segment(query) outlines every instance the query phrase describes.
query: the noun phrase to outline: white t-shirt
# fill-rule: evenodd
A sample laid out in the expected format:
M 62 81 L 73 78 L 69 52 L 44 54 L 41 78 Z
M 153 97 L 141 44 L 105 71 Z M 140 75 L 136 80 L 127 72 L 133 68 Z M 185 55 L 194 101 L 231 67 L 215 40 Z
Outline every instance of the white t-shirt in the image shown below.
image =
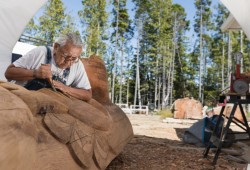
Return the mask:
M 64 79 L 64 81 L 65 81 L 67 86 L 84 89 L 89 89 L 91 88 L 88 77 L 83 64 L 81 61 L 74 63 L 73 64 L 70 68 L 70 70 L 69 75 L 65 78 L 64 78 L 63 77 L 64 69 L 61 69 L 56 66 L 53 55 L 53 49 L 51 48 L 50 47 L 51 51 L 51 62 L 50 60 L 52 74 L 59 77 Z M 26 54 L 14 62 L 13 64 L 17 67 L 25 68 L 30 70 L 37 69 L 42 65 L 40 64 L 46 64 L 47 62 L 47 50 L 45 46 L 40 46 L 30 51 Z M 22 82 L 24 81 L 17 81 L 14 83 L 24 86 L 27 82 L 28 81 Z

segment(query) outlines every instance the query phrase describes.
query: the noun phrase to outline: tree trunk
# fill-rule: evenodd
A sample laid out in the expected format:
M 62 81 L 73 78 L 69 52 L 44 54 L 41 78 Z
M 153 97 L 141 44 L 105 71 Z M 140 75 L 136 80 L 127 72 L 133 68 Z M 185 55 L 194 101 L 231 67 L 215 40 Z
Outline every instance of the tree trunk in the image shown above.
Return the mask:
M 167 56 L 163 55 L 163 68 L 162 72 L 163 70 L 162 79 L 162 85 L 163 83 L 162 92 L 162 108 L 165 108 L 166 106 L 166 99 L 165 101 L 166 95 L 166 67 L 165 69 L 166 65 L 166 57 Z
M 117 0 L 118 3 L 117 8 L 117 12 L 116 27 L 116 41 L 114 55 L 114 62 L 113 75 L 112 84 L 112 88 L 111 97 L 113 103 L 114 101 L 114 95 L 115 91 L 114 90 L 115 86 L 116 72 L 117 62 L 116 64 L 117 57 L 116 53 L 117 55 L 118 40 L 118 30 L 119 26 L 118 28 L 119 16 L 119 0 Z
M 165 105 L 169 106 L 170 105 L 170 101 L 169 97 L 170 99 L 171 87 L 171 75 L 172 61 L 171 63 L 172 59 L 171 59 L 169 63 L 169 69 L 167 73 L 168 80 L 167 81 L 167 96 L 166 98 L 167 104 Z M 168 49 L 169 51 L 169 47 L 168 45 Z M 170 53 L 171 57 L 172 58 L 172 56 Z
M 225 60 L 224 62 L 225 58 L 225 53 L 224 38 L 224 34 L 223 32 L 223 36 L 222 43 L 223 41 L 222 46 L 222 61 L 221 59 L 222 69 L 221 75 L 222 83 L 222 90 L 226 89 L 225 88 L 224 81 L 224 64 Z
M 230 32 L 228 32 L 228 68 L 227 72 L 228 80 L 228 85 L 230 88 L 231 76 L 231 70 L 232 66 L 231 59 L 231 41 Z
M 243 55 L 243 32 L 241 29 L 240 34 L 240 50 Z M 241 72 L 244 72 L 243 67 L 244 69 L 243 65 L 244 67 L 243 60 L 243 56 L 241 59 L 241 70 L 240 68 Z
M 160 91 L 161 87 L 161 78 L 162 77 L 158 76 L 159 80 L 158 85 L 158 110 L 161 110 L 161 101 L 160 98 L 161 100 L 161 95 Z
M 127 101 L 126 102 L 128 106 L 129 104 L 129 79 L 127 79 L 127 95 L 126 99 Z
M 121 64 L 120 67 L 120 83 L 119 98 L 119 103 L 122 103 L 122 88 L 123 74 L 123 59 L 124 55 L 123 57 L 124 53 L 124 41 L 122 41 L 122 46 L 121 53 L 122 51 L 120 63 Z
M 203 20 L 202 22 L 202 6 L 201 4 L 200 11 L 200 61 L 199 76 L 199 99 L 201 102 L 202 103 L 203 103 L 202 98 L 202 81 L 203 75 L 202 71 L 203 55 L 203 51 L 201 50 L 203 50 L 202 35 L 203 35 L 202 30 L 203 29 L 202 24 Z
M 139 106 L 141 107 L 142 103 L 141 104 L 141 99 L 140 84 L 140 78 L 139 74 L 140 76 L 139 67 L 139 54 L 140 44 L 140 40 L 138 37 L 138 42 L 137 57 L 137 72 L 136 70 L 137 81 L 138 95 Z
M 157 104 L 157 102 L 158 94 L 157 96 L 158 92 L 158 57 L 156 60 L 155 76 L 155 95 L 154 93 L 155 97 L 153 98 L 155 98 L 154 103 L 156 108 Z
M 96 54 L 99 55 L 99 49 L 98 51 L 99 47 L 99 41 L 100 37 L 99 39 L 100 35 L 100 32 L 99 34 L 100 29 L 100 25 L 98 20 L 97 33 L 98 31 L 97 36 L 97 40 L 98 38 L 97 43 L 97 47 Z
M 172 102 L 173 98 L 173 94 L 174 80 L 175 65 L 175 61 L 176 45 L 176 13 L 175 15 L 173 33 L 173 48 L 172 61 L 171 76 L 171 80 L 170 87 L 171 87 L 170 91 L 171 89 L 170 94 L 170 103 L 168 104 L 172 105 L 173 101 Z

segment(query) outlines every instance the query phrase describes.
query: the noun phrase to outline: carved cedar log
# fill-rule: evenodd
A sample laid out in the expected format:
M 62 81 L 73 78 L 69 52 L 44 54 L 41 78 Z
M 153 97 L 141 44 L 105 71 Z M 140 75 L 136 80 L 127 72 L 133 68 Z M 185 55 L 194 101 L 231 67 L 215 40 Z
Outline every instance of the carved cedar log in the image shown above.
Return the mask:
M 0 86 L 0 118 L 1 116 L 0 123 L 0 151 L 1 155 L 0 162 L 0 169 L 32 169 L 35 162 L 37 158 L 37 131 L 34 118 L 32 114 L 26 104 L 19 98 L 10 92 L 6 89 Z
M 1 92 L 0 107 L 1 120 L 0 127 L 0 153 L 6 153 L 5 159 L 0 159 L 0 169 L 96 169 L 105 169 L 112 160 L 118 155 L 133 136 L 132 126 L 129 120 L 123 111 L 117 106 L 111 103 L 108 94 L 108 85 L 105 66 L 102 60 L 95 56 L 83 60 L 92 87 L 93 97 L 88 103 L 72 98 L 67 97 L 60 93 L 54 92 L 48 89 L 42 89 L 38 91 L 29 91 L 20 86 L 2 81 L 0 83 L 0 94 Z
M 128 143 L 133 136 L 133 133 L 132 126 L 128 118 L 124 112 L 116 105 L 112 103 L 109 97 L 108 88 L 108 81 L 106 69 L 103 60 L 99 57 L 95 55 L 90 56 L 92 57 L 86 59 L 82 59 L 83 62 L 90 81 L 91 86 L 93 93 L 93 98 L 97 101 L 102 104 L 109 113 L 113 121 L 109 136 L 108 137 L 108 142 L 112 149 L 112 152 L 110 152 L 110 160 L 112 157 L 112 159 L 119 154 L 122 150 L 126 143 Z

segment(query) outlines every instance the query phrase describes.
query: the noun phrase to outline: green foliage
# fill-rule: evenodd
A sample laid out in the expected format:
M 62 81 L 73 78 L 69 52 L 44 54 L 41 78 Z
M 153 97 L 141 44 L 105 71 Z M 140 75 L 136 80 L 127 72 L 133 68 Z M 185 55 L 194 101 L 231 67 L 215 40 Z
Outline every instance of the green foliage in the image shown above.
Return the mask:
M 47 42 L 47 44 L 34 44 L 37 45 L 52 45 L 52 44 L 57 36 L 62 33 L 73 32 L 79 32 L 75 23 L 74 17 L 73 19 L 70 14 L 66 14 L 65 12 L 65 8 L 61 0 L 49 0 L 43 7 L 43 12 L 36 22 L 35 23 L 35 18 L 31 19 L 29 23 L 26 27 L 23 34 L 39 39 L 43 40 Z
M 113 29 L 112 33 L 111 34 L 110 40 L 112 43 L 112 47 L 111 54 L 112 56 L 110 61 L 114 66 L 114 68 L 110 69 L 110 75 L 112 71 L 112 75 L 113 77 L 112 81 L 117 78 L 120 79 L 119 84 L 119 96 L 122 96 L 123 92 L 123 84 L 122 79 L 123 81 L 124 77 L 129 77 L 128 73 L 130 73 L 127 66 L 129 65 L 129 58 L 125 62 L 125 52 L 127 52 L 130 50 L 130 46 L 129 42 L 133 35 L 133 29 L 131 25 L 132 21 L 130 20 L 126 5 L 126 0 L 112 0 L 113 10 L 113 17 L 111 25 Z M 113 70 L 118 66 L 119 64 L 119 69 L 117 70 Z M 122 99 L 119 98 L 119 101 L 122 102 Z M 113 88 L 115 86 L 112 86 L 112 90 Z
M 106 37 L 105 30 L 107 26 L 107 19 L 108 15 L 106 11 L 105 12 L 106 4 L 106 0 L 82 0 L 83 9 L 78 12 L 78 14 L 81 20 L 81 24 L 83 28 L 83 34 L 85 41 L 87 45 L 86 51 L 87 55 L 88 56 L 94 53 L 99 55 L 102 56 L 106 53 L 106 45 L 103 40 Z
M 185 34 L 185 31 L 189 29 L 189 23 L 186 19 L 186 15 L 185 11 L 183 7 L 177 4 L 174 4 L 172 8 L 173 17 L 175 21 L 176 26 L 175 28 L 176 30 L 175 35 L 178 48 L 175 51 L 175 70 L 176 72 L 174 82 L 174 89 L 184 89 L 182 90 L 175 90 L 175 98 L 182 98 L 188 96 L 189 96 L 193 93 L 190 89 L 190 84 L 188 84 L 188 80 L 193 80 L 189 78 L 194 72 L 192 67 L 189 64 L 191 60 L 189 59 L 190 57 L 191 56 L 186 54 L 186 47 L 185 42 L 186 38 L 184 34 Z
M 149 100 L 154 99 L 155 91 L 155 81 L 159 81 L 159 78 L 163 76 L 164 69 L 167 70 L 168 66 L 165 62 L 169 62 L 171 58 L 170 54 L 172 43 L 172 27 L 171 23 L 172 18 L 171 13 L 172 1 L 168 0 L 164 1 L 156 0 L 134 0 L 136 7 L 135 21 L 137 24 L 137 32 L 140 33 L 141 37 L 137 37 L 140 39 L 139 59 L 140 67 L 140 77 L 141 89 L 142 95 L 148 96 Z M 136 64 L 137 63 L 133 63 L 134 69 Z M 135 70 L 133 74 L 135 80 Z M 166 64 L 166 68 L 167 69 L 163 68 Z
M 34 37 L 35 37 L 38 31 L 38 27 L 35 23 L 34 18 L 32 18 L 28 24 L 27 26 L 26 24 L 26 27 L 23 33 L 24 35 L 28 35 Z
M 211 48 L 210 53 L 211 53 L 210 57 L 211 61 L 210 67 L 208 70 L 207 80 L 210 84 L 207 83 L 205 87 L 205 100 L 210 100 L 206 97 L 209 97 L 209 93 L 214 93 L 217 91 L 221 91 L 221 90 L 226 87 L 223 87 L 223 83 L 226 83 L 225 80 L 223 82 L 223 76 L 226 80 L 227 77 L 226 73 L 228 68 L 226 67 L 227 63 L 227 58 L 228 54 L 226 49 L 228 49 L 228 43 L 226 43 L 226 41 L 227 33 L 225 33 L 221 32 L 221 29 L 217 26 L 222 24 L 228 16 L 228 12 L 225 7 L 220 4 L 216 7 L 216 8 L 218 12 L 214 15 L 214 24 L 213 29 L 214 33 L 212 37 L 211 44 Z M 224 69 L 224 74 L 222 73 L 223 71 Z M 224 55 L 223 52 L 223 48 L 224 50 Z
M 247 112 L 246 117 L 249 118 L 250 118 L 250 112 Z
M 196 0 L 195 3 L 195 5 L 197 9 L 195 17 L 195 21 L 194 28 L 195 32 L 199 33 L 200 31 L 200 27 L 201 25 L 200 26 L 201 17 L 202 15 L 202 25 L 206 27 L 207 30 L 211 29 L 212 26 L 211 19 L 212 12 L 210 7 L 211 5 L 211 0 Z
M 167 109 L 164 109 L 160 111 L 156 114 L 159 115 L 163 118 L 172 118 L 173 116 L 173 112 L 172 114 L 171 110 Z
M 126 44 L 131 39 L 133 35 L 133 31 L 132 26 L 131 27 L 132 22 L 129 18 L 128 12 L 126 6 L 126 0 L 119 0 L 119 7 L 118 6 L 118 1 L 116 0 L 114 0 L 113 3 L 114 7 L 113 11 L 114 17 L 112 24 L 113 29 L 114 27 L 114 32 L 113 32 L 111 37 L 114 43 L 115 41 L 116 43 L 116 38 L 119 38 L 117 40 L 120 49 L 123 45 L 124 42 Z M 116 32 L 118 33 L 117 37 L 116 37 Z
M 47 2 L 44 7 L 44 11 L 43 15 L 39 17 L 39 23 L 40 21 L 39 29 L 39 33 L 41 38 L 46 40 L 49 44 L 52 44 L 55 38 L 60 34 L 63 29 L 63 26 L 66 15 L 65 14 L 65 9 L 61 0 L 51 0 Z
M 77 25 L 75 21 L 75 18 L 72 18 L 72 16 L 68 14 L 65 16 L 65 21 L 63 25 L 63 30 L 60 32 L 64 34 L 66 33 L 73 32 L 77 32 L 80 36 L 80 33 L 78 29 L 77 30 Z

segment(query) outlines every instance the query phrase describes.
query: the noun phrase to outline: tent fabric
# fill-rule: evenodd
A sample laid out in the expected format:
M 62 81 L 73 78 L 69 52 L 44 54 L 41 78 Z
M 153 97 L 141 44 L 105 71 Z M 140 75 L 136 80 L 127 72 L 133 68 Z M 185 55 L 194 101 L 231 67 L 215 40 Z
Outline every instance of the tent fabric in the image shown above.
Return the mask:
M 249 40 L 250 38 L 250 24 L 249 20 L 250 12 L 249 8 L 250 6 L 250 1 L 248 0 L 221 0 L 221 1 L 226 7 L 228 9 L 235 19 L 239 24 L 247 36 Z
M 224 22 L 221 27 L 222 32 L 223 31 L 232 30 L 240 30 L 242 29 L 238 22 L 236 21 L 232 14 L 229 15 L 229 16 Z
M 219 117 L 218 115 L 215 115 L 209 118 L 208 117 L 204 118 L 193 124 L 190 128 L 186 130 L 183 137 L 183 141 L 186 143 L 193 144 L 197 146 L 207 146 L 211 136 L 214 128 Z M 215 134 L 218 138 L 220 136 L 222 128 L 223 128 L 224 119 L 222 117 L 221 120 L 219 124 L 218 129 L 216 129 Z
M 203 140 L 204 120 L 205 119 L 200 120 L 192 125 L 189 129 L 186 130 L 183 137 L 183 140 L 185 143 L 194 144 L 197 146 L 204 146 L 203 144 Z
M 16 42 L 16 43 L 12 51 L 12 53 L 23 55 L 24 55 L 29 51 L 37 47 L 37 46 L 21 42 Z
M 11 56 L 12 50 L 17 41 L 22 33 L 25 27 L 28 23 L 29 21 L 38 10 L 47 0 L 0 0 L 0 21 L 1 25 L 0 30 L 0 59 L 1 63 L 0 68 L 0 80 L 6 80 L 4 74 L 5 71 L 8 66 L 11 62 Z

